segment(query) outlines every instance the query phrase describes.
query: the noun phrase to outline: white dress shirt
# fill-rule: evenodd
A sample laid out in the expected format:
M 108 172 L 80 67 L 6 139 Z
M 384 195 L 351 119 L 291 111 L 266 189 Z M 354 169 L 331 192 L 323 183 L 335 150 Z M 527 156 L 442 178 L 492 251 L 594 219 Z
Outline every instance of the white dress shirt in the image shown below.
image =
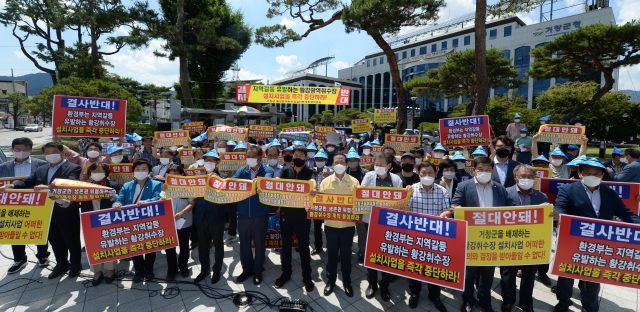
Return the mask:
M 600 215 L 599 210 L 600 212 L 601 202 L 601 198 L 599 185 L 594 192 L 591 192 L 584 183 L 581 182 L 591 202 L 593 208 L 597 216 L 599 217 Z
M 493 205 L 493 201 L 492 184 L 490 180 L 485 188 L 478 182 L 477 178 L 474 177 L 475 184 L 479 202 L 479 207 L 492 207 Z
M 14 160 L 13 159 L 14 165 L 14 177 L 29 177 L 31 174 L 31 157 L 28 157 L 26 160 L 21 163 L 19 163 Z

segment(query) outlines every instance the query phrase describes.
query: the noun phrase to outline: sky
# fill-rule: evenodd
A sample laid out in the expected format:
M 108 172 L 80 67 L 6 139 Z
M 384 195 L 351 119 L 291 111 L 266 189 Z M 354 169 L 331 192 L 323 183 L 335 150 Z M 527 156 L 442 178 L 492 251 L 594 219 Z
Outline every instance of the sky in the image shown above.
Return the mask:
M 364 33 L 345 33 L 344 26 L 339 20 L 321 29 L 313 32 L 307 37 L 300 41 L 287 44 L 284 48 L 269 48 L 253 43 L 239 61 L 239 79 L 263 79 L 264 83 L 282 79 L 285 72 L 295 66 L 311 62 L 324 56 L 335 56 L 334 62 L 327 66 L 328 76 L 337 77 L 339 69 L 346 68 L 363 58 L 366 54 L 380 50 L 372 39 Z M 107 71 L 126 77 L 131 77 L 143 83 L 153 83 L 158 85 L 171 86 L 179 79 L 178 62 L 153 56 L 153 50 L 161 50 L 162 41 L 154 40 L 145 48 L 137 50 L 123 49 L 120 53 L 104 57 L 114 66 Z M 12 28 L 0 26 L 0 75 L 11 75 L 12 67 L 16 76 L 40 72 L 20 50 L 18 40 L 12 36 Z M 267 25 L 283 24 L 300 33 L 304 33 L 308 27 L 299 20 L 294 20 L 289 16 L 269 19 L 265 16 L 269 6 L 266 0 L 226 0 L 232 7 L 243 12 L 247 23 L 255 29 Z M 640 0 L 611 0 L 610 5 L 613 9 L 617 24 L 623 24 L 640 17 Z M 446 0 L 447 6 L 439 11 L 439 22 L 475 11 L 475 0 Z M 631 89 L 640 91 L 640 65 L 620 69 L 619 89 Z M 539 8 L 531 12 L 517 14 L 528 26 L 539 22 Z M 580 13 L 582 8 L 578 6 L 553 13 L 556 18 Z M 564 0 L 555 4 L 556 8 L 578 4 L 583 0 Z M 70 43 L 77 39 L 75 33 L 70 32 L 65 35 L 65 40 Z M 30 38 L 27 44 L 28 51 L 34 50 L 36 41 Z M 157 0 L 150 0 L 151 8 L 158 9 Z M 114 35 L 126 34 L 127 29 L 118 29 Z M 325 67 L 317 69 L 316 74 L 325 75 Z M 3 10 L 7 0 L 0 0 L 0 10 Z M 230 80 L 234 74 L 229 70 L 226 79 Z M 131 0 L 123 0 L 126 5 L 131 5 Z M 330 13 L 317 17 L 328 18 Z M 403 28 L 402 32 L 411 31 Z M 112 47 L 103 46 L 104 50 Z M 490 4 L 497 1 L 489 0 Z

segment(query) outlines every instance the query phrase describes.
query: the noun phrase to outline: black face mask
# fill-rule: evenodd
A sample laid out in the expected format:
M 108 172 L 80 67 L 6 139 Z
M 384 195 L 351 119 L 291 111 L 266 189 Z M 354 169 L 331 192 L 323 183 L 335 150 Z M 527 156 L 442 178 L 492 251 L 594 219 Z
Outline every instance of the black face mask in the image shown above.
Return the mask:
M 409 163 L 403 163 L 402 166 L 402 170 L 405 172 L 409 172 L 413 171 L 414 165 Z
M 291 162 L 293 158 L 293 155 L 284 155 L 283 158 L 284 162 Z
M 302 167 L 305 163 L 305 160 L 300 158 L 295 158 L 297 159 L 293 159 L 294 166 L 298 167 Z
M 507 158 L 510 153 L 511 152 L 507 149 L 505 148 L 501 148 L 497 150 L 496 151 L 496 155 L 500 158 Z

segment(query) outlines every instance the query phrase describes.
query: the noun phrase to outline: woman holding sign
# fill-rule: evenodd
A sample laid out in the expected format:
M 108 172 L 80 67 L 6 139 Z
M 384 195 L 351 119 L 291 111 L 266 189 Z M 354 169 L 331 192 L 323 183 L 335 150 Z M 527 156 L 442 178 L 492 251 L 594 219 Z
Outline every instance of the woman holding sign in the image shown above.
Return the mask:
M 123 185 L 120 193 L 112 208 L 119 210 L 124 206 L 136 204 L 143 205 L 148 202 L 160 200 L 162 187 L 162 182 L 151 180 L 149 176 L 152 168 L 152 162 L 145 158 L 139 158 L 133 164 L 134 178 L 135 179 Z M 144 277 L 148 282 L 154 278 L 153 267 L 156 257 L 155 251 L 144 255 L 133 256 L 133 262 L 136 273 L 133 279 L 135 283 L 141 282 Z

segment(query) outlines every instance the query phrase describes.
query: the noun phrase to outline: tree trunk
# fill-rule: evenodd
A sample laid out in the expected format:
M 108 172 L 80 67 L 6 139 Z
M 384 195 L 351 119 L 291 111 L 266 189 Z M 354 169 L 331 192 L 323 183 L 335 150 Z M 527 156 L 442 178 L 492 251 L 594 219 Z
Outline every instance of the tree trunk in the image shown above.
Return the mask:
M 612 75 L 613 71 L 609 70 L 608 72 L 602 72 L 605 80 L 605 85 L 601 88 L 592 96 L 580 104 L 576 106 L 572 109 L 562 118 L 558 124 L 564 124 L 569 122 L 580 114 L 584 110 L 590 106 L 594 105 L 596 101 L 600 99 L 607 93 L 612 90 L 615 80 Z
M 177 0 L 177 11 L 178 17 L 176 25 L 177 31 L 178 46 L 180 50 L 179 63 L 180 80 L 180 84 L 183 96 L 185 106 L 189 108 L 193 108 L 193 100 L 188 80 L 188 71 L 186 53 L 184 46 L 184 30 L 183 32 L 185 18 L 184 5 L 184 0 Z
M 489 89 L 486 62 L 486 0 L 478 0 L 476 3 L 475 30 L 475 63 L 476 85 L 477 93 L 475 106 L 473 109 L 473 115 L 480 115 L 484 114 L 487 104 Z
M 466 116 L 470 116 L 473 115 L 473 110 L 475 106 L 476 102 L 475 103 L 475 98 L 471 97 L 470 98 L 470 103 L 466 106 L 465 113 Z
M 101 79 L 99 64 L 99 57 L 97 43 L 97 36 L 95 27 L 94 8 L 94 0 L 89 0 L 90 25 L 91 47 L 92 63 L 92 67 L 94 74 L 94 79 Z
M 397 104 L 397 121 L 396 126 L 399 134 L 403 133 L 407 126 L 407 117 L 406 94 L 400 74 L 395 53 L 389 45 L 380 34 L 375 34 L 369 33 L 378 45 L 385 53 L 387 57 L 393 84 L 396 90 Z

